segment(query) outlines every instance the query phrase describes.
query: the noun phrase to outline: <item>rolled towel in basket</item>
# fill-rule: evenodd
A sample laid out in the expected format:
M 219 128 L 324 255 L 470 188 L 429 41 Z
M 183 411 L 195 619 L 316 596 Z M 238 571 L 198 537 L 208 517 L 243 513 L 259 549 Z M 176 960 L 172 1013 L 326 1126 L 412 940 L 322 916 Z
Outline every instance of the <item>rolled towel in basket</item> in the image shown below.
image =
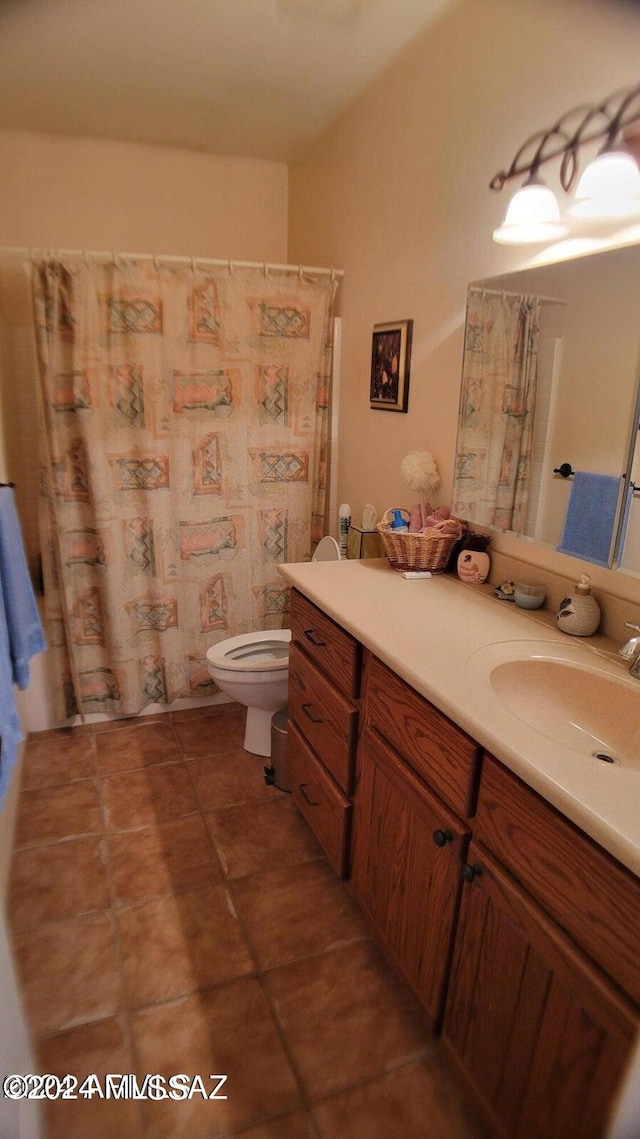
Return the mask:
M 430 505 L 420 502 L 411 507 L 409 522 L 409 533 L 420 533 L 426 521 L 426 519 L 430 514 L 432 509 Z
M 450 528 L 442 527 L 440 524 L 444 522 L 452 522 L 455 520 L 451 517 L 451 512 L 448 506 L 441 506 L 440 509 L 434 511 L 434 513 L 427 518 L 425 518 L 425 522 L 420 531 L 421 534 L 427 534 L 431 532 L 434 526 L 440 526 L 441 532 L 445 535 L 452 532 Z
M 460 536 L 459 530 L 460 526 L 459 520 L 449 517 L 441 517 L 433 516 L 427 523 L 421 531 L 422 534 L 427 535 L 443 537 L 455 536 L 456 538 Z

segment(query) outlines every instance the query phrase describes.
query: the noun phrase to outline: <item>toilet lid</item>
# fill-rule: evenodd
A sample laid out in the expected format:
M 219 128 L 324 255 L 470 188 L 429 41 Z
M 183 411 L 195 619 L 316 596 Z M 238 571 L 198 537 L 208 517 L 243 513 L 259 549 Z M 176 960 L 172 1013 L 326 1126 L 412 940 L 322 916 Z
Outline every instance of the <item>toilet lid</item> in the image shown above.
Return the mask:
M 312 562 L 321 561 L 326 561 L 341 560 L 341 556 L 340 549 L 336 540 L 332 536 L 326 535 L 320 541 L 312 557 Z
M 206 657 L 210 664 L 220 669 L 226 669 L 230 671 L 274 671 L 288 668 L 289 644 L 291 637 L 291 630 L 269 630 L 243 634 L 223 640 L 207 649 Z

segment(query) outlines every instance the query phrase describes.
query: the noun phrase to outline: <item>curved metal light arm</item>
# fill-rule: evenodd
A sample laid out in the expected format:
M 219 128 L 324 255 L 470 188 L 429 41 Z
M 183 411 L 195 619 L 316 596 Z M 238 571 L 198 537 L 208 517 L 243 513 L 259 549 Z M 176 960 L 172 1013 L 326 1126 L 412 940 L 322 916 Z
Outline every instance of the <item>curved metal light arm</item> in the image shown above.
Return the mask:
M 605 138 L 610 145 L 624 127 L 640 120 L 640 85 L 616 93 L 599 104 L 592 106 L 579 106 L 561 116 L 552 126 L 529 137 L 517 152 L 508 169 L 500 171 L 492 178 L 489 188 L 500 191 L 509 180 L 528 174 L 534 179 L 540 166 L 561 156 L 560 179 L 563 190 L 570 191 L 578 172 L 578 156 L 581 145 Z M 569 127 L 574 120 L 580 115 L 577 126 Z

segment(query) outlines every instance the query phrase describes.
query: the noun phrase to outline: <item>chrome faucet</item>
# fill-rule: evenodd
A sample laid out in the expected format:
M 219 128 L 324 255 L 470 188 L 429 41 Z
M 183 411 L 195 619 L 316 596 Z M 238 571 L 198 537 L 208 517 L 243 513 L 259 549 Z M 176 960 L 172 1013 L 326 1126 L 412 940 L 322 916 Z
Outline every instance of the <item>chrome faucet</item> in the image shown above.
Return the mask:
M 637 635 L 632 637 L 621 646 L 618 652 L 623 659 L 631 661 L 629 668 L 629 674 L 635 678 L 640 679 L 640 626 L 629 622 L 625 622 L 625 627 L 635 630 Z

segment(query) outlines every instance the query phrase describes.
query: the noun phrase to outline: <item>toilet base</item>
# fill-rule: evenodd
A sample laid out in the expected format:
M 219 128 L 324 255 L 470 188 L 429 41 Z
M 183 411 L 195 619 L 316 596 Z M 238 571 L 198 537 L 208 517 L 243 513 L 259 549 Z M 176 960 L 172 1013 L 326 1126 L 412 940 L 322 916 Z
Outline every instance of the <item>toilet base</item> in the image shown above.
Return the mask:
M 244 740 L 243 745 L 245 750 L 260 756 L 270 758 L 271 754 L 271 720 L 275 712 L 279 710 L 280 706 L 268 710 L 259 708 L 247 708 Z

